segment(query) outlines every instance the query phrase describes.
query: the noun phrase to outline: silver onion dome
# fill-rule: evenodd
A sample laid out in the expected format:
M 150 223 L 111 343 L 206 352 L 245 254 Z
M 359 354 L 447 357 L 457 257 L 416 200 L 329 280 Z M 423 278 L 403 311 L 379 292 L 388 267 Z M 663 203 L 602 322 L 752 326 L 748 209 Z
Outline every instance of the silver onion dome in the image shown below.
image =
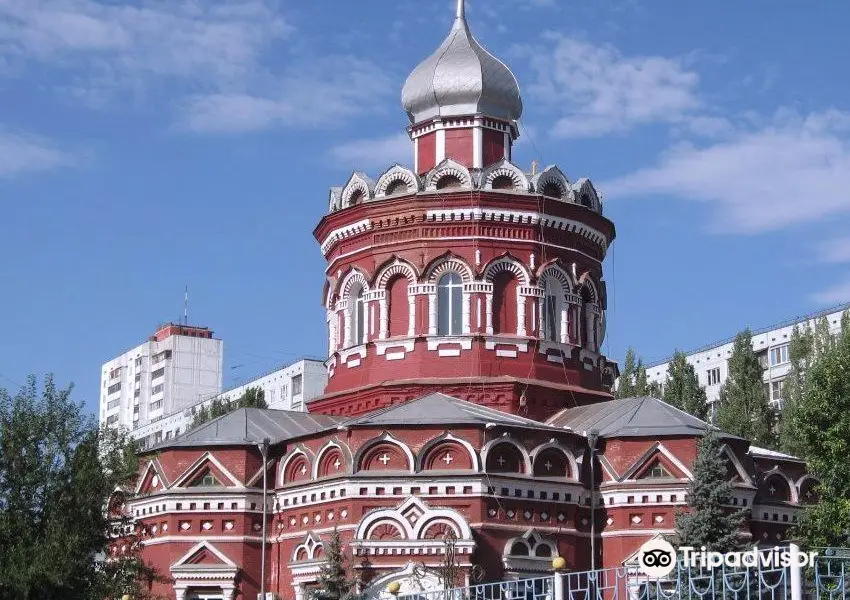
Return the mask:
M 448 36 L 434 54 L 417 66 L 409 76 L 402 90 L 402 103 L 412 123 L 418 123 L 429 118 L 481 114 L 509 121 L 518 120 L 522 113 L 522 102 L 518 83 L 515 76 L 506 65 L 480 45 L 471 33 L 465 18 L 464 0 L 458 0 L 456 18 Z

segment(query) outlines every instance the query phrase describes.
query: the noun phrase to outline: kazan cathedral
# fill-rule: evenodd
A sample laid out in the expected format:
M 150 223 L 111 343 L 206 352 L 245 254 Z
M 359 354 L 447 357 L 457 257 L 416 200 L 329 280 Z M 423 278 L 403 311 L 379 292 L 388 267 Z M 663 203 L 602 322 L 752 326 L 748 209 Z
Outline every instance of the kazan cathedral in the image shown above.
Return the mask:
M 356 171 L 343 187 L 330 188 L 328 211 L 314 231 L 328 264 L 323 294 L 328 329 L 327 388 L 304 412 L 241 409 L 143 452 L 135 489 L 112 505 L 131 519 L 145 558 L 168 582 L 154 583 L 152 592 L 180 600 L 254 600 L 262 589 L 269 598 L 305 600 L 317 583 L 329 534 L 336 528 L 368 598 L 387 597 L 388 583 L 403 594 L 441 586 L 434 569 L 445 563 L 449 537 L 460 584 L 532 577 L 551 573 L 553 557 L 563 557 L 568 571 L 629 565 L 644 541 L 674 532 L 676 511 L 683 509 L 697 444 L 707 424 L 653 398 L 611 399 L 618 366 L 600 353 L 606 329 L 606 292 L 602 264 L 616 232 L 590 179 L 570 180 L 557 165 L 528 171 L 511 161 L 523 107 L 518 82 L 509 68 L 474 39 L 459 0 L 453 27 L 437 50 L 411 72 L 401 93 L 414 155 L 412 168 L 396 164 L 375 179 Z M 801 504 L 814 500 L 812 479 L 799 459 L 751 446 L 749 441 L 725 434 L 724 450 L 734 491 L 733 504 L 751 511 L 741 535 L 769 546 L 784 538 Z M 116 543 L 113 554 L 127 551 Z

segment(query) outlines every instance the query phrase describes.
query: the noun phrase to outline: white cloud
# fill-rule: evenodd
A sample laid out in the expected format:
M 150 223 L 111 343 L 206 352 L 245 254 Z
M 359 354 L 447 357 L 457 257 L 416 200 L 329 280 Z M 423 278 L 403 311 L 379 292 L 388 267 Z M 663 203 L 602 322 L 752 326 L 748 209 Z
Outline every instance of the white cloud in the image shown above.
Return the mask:
M 393 91 L 394 82 L 383 70 L 373 63 L 350 56 L 332 56 L 301 63 L 290 68 L 280 77 L 264 86 L 259 93 L 215 93 L 193 96 L 183 108 L 181 122 L 188 129 L 198 132 L 232 132 L 256 130 L 278 125 L 294 127 L 318 127 L 332 125 L 342 120 L 372 110 L 378 110 Z
M 817 252 L 819 261 L 823 263 L 834 264 L 841 264 L 850 263 L 850 237 L 842 237 L 822 242 L 818 247 Z
M 10 177 L 28 172 L 43 171 L 71 165 L 75 160 L 71 155 L 60 149 L 52 141 L 36 136 L 21 134 L 0 132 L 0 177 Z
M 264 0 L 142 0 L 137 4 L 108 4 L 93 0 L 4 0 L 0 5 L 0 57 L 13 64 L 36 62 L 73 70 L 75 78 L 88 77 L 92 86 L 109 82 L 137 84 L 150 76 L 182 78 L 197 84 L 220 86 L 239 84 L 257 69 L 260 55 L 273 40 L 285 37 L 293 30 Z
M 553 126 L 552 135 L 562 138 L 584 138 L 625 131 L 637 125 L 659 122 L 678 122 L 701 105 L 695 92 L 699 79 L 698 74 L 685 68 L 684 61 L 656 56 L 627 57 L 611 46 L 599 46 L 558 34 L 550 33 L 543 36 L 546 46 L 528 46 L 519 48 L 518 53 L 529 58 L 538 79 L 528 88 L 531 94 L 562 113 Z
M 329 154 L 332 159 L 357 170 L 364 170 L 385 168 L 395 163 L 412 166 L 413 145 L 406 132 L 380 138 L 362 139 L 338 145 L 330 150 Z
M 850 211 L 850 114 L 832 110 L 803 117 L 790 111 L 781 111 L 769 122 L 760 127 L 740 126 L 729 139 L 701 147 L 690 144 L 682 144 L 672 148 L 661 157 L 658 165 L 640 170 L 602 185 L 608 199 L 663 195 L 706 202 L 714 204 L 713 229 L 726 232 L 755 233 L 780 229 L 800 223 L 819 220 L 827 216 Z
M 810 295 L 811 300 L 822 305 L 836 306 L 850 302 L 850 281 L 846 281 L 835 285 L 820 292 Z

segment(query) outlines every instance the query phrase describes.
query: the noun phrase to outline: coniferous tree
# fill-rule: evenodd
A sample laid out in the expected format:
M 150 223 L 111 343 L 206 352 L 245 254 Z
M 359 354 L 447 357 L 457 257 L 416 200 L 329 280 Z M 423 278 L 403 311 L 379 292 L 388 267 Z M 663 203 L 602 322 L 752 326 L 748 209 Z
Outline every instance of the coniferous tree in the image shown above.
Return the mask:
M 653 398 L 659 399 L 663 399 L 664 392 L 663 391 L 662 386 L 658 381 L 654 381 L 649 384 L 648 395 Z
M 623 368 L 620 375 L 618 385 L 615 396 L 617 398 L 627 398 L 635 396 L 636 357 L 633 349 L 629 348 L 626 355 Z
M 708 551 L 729 552 L 739 547 L 739 528 L 747 514 L 744 510 L 728 511 L 732 498 L 732 487 L 727 478 L 727 464 L 721 452 L 721 440 L 716 430 L 710 429 L 698 444 L 698 452 L 692 469 L 693 479 L 690 485 L 687 500 L 689 511 L 678 513 L 676 517 L 676 535 L 680 545 L 698 547 L 705 546 Z
M 635 388 L 634 395 L 637 397 L 645 397 L 650 395 L 645 364 L 644 366 L 642 359 L 639 359 L 637 364 L 635 378 Z
M 694 367 L 686 361 L 686 356 L 683 352 L 676 350 L 668 366 L 668 374 L 663 396 L 663 401 L 702 420 L 707 418 L 709 408 L 704 387 L 700 386 Z
M 769 403 L 763 381 L 763 370 L 753 349 L 751 333 L 748 329 L 737 335 L 734 341 L 732 354 L 729 360 L 729 376 L 721 389 L 716 416 L 716 424 L 722 430 L 752 441 L 755 445 L 772 449 L 775 445 L 776 413 Z
M 328 540 L 324 545 L 326 561 L 322 567 L 317 579 L 317 587 L 313 595 L 313 600 L 358 600 L 360 596 L 358 589 L 358 582 L 347 574 L 347 565 L 348 559 L 343 550 L 338 530 L 334 528 Z

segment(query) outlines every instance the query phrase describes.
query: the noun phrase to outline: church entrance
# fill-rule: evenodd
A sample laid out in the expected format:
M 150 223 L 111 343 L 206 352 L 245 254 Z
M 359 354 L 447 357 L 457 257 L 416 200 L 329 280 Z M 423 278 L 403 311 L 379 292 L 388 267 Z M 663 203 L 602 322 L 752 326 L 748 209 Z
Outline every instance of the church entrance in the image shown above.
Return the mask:
M 210 590 L 190 590 L 186 597 L 189 600 L 224 600 L 224 595 L 220 589 L 212 589 Z

